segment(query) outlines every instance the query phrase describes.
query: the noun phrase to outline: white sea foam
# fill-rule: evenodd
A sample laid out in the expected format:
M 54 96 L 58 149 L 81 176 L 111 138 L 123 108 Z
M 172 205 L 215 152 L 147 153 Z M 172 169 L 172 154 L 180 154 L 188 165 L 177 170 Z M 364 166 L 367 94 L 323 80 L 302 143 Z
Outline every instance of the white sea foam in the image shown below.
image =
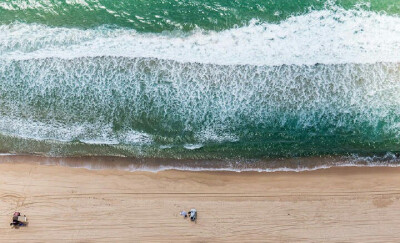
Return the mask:
M 11 153 L 0 153 L 0 156 L 14 156 L 17 154 Z
M 196 150 L 201 148 L 205 145 L 201 144 L 186 144 L 183 146 L 185 149 L 192 150 Z
M 152 143 L 152 139 L 151 136 L 145 133 L 132 130 L 125 131 L 120 134 L 113 132 L 111 126 L 106 124 L 88 124 L 90 123 L 70 124 L 66 125 L 55 121 L 49 122 L 50 121 L 45 122 L 28 119 L 23 119 L 15 117 L 2 116 L 0 119 L 0 128 L 1 134 L 15 137 L 40 141 L 49 140 L 61 142 L 80 141 L 89 144 L 100 144 L 115 145 L 120 143 L 133 145 L 138 144 L 142 145 Z
M 303 167 L 291 168 L 287 167 L 271 168 L 236 168 L 226 167 L 222 168 L 202 167 L 197 167 L 183 166 L 179 167 L 171 166 L 162 166 L 153 168 L 147 167 L 131 167 L 128 169 L 122 169 L 127 170 L 132 172 L 139 171 L 159 172 L 164 171 L 170 170 L 187 171 L 199 171 L 197 172 L 206 171 L 217 171 L 236 172 L 240 173 L 241 172 L 258 172 L 262 173 L 285 172 L 302 172 L 319 170 L 332 168 L 339 167 L 400 167 L 400 164 L 392 164 L 378 163 L 364 164 L 342 163 L 344 164 L 324 165 L 312 167 Z M 88 165 L 87 169 L 92 169 Z
M 152 139 L 150 135 L 145 133 L 132 130 L 125 132 L 122 136 L 122 138 L 125 143 L 132 144 L 150 144 L 152 141 Z
M 40 140 L 47 139 L 62 141 L 77 140 L 93 144 L 148 144 L 155 140 L 164 144 L 183 145 L 179 133 L 183 131 L 189 135 L 182 140 L 187 143 L 198 144 L 233 142 L 259 135 L 242 129 L 251 126 L 264 127 L 263 135 L 268 135 L 270 128 L 294 124 L 293 132 L 313 127 L 317 129 L 331 127 L 327 134 L 348 130 L 356 131 L 363 127 L 380 138 L 400 138 L 400 124 L 398 118 L 400 103 L 399 63 L 352 64 L 303 66 L 230 66 L 190 64 L 139 58 L 109 58 L 51 59 L 12 61 L 0 60 L 1 99 L 0 116 L 0 132 L 9 135 Z M 135 126 L 136 124 L 150 124 L 154 128 Z M 177 133 L 165 136 L 163 132 L 172 130 Z M 48 103 L 55 108 L 50 112 L 46 111 Z M 174 131 L 169 125 L 174 123 L 179 125 Z
M 218 142 L 216 143 L 225 142 L 235 142 L 239 141 L 239 137 L 233 134 L 225 133 L 220 133 L 209 127 L 196 133 L 195 136 L 196 140 L 203 142 Z M 220 130 L 223 130 L 223 126 L 221 123 L 220 128 L 221 126 Z
M 68 28 L 54 28 L 41 25 L 16 23 L 9 25 L 0 25 L 0 58 L 7 59 L 24 59 L 54 57 L 70 59 L 78 57 L 109 56 L 134 57 L 148 57 L 173 60 L 181 62 L 192 62 L 220 64 L 280 65 L 284 64 L 349 63 L 400 62 L 400 17 L 392 16 L 361 10 L 345 10 L 337 8 L 328 10 L 313 11 L 301 16 L 293 16 L 278 24 L 262 23 L 255 20 L 247 26 L 218 32 L 197 30 L 189 34 L 181 33 L 143 34 L 133 30 L 102 27 L 87 30 Z
M 149 164 L 143 161 L 139 162 L 131 161 L 133 162 L 128 164 L 120 163 L 100 163 L 96 160 L 88 160 L 84 158 L 78 158 L 74 159 L 61 157 L 46 157 L 38 156 L 32 160 L 44 165 L 59 165 L 69 167 L 85 168 L 89 170 L 99 170 L 114 169 L 134 172 L 138 171 L 157 172 L 170 170 L 187 171 L 211 171 L 246 172 L 258 172 L 262 173 L 283 172 L 299 172 L 312 171 L 337 167 L 400 167 L 400 158 L 391 152 L 381 156 L 360 156 L 355 154 L 351 156 L 346 156 L 333 158 L 325 157 L 320 157 L 320 161 L 325 161 L 325 164 L 313 165 L 307 165 L 308 158 L 311 162 L 316 158 L 309 158 L 304 157 L 302 160 L 306 165 L 291 166 L 286 166 L 268 167 L 272 161 L 269 162 L 259 163 L 255 167 L 252 163 L 256 161 L 225 161 L 205 162 L 193 161 L 194 165 L 187 161 L 183 164 L 178 161 L 174 162 L 166 162 L 164 161 L 160 164 Z M 0 155 L 11 159 L 0 162 L 18 161 L 18 159 L 14 160 L 13 157 L 17 157 L 22 154 L 2 153 Z M 118 161 L 119 157 L 114 157 L 113 162 Z
M 159 148 L 162 149 L 169 149 L 173 147 L 172 145 L 160 145 Z
M 194 167 L 189 165 L 185 166 L 175 166 L 171 165 L 165 166 L 164 165 L 156 166 L 136 165 L 132 164 L 128 166 L 116 166 L 112 165 L 108 166 L 100 165 L 96 165 L 96 163 L 85 163 L 77 165 L 72 165 L 69 163 L 62 162 L 58 163 L 51 162 L 47 162 L 42 164 L 50 165 L 55 164 L 63 166 L 72 167 L 84 168 L 90 170 L 96 170 L 115 169 L 128 171 L 133 172 L 141 171 L 152 172 L 156 173 L 157 172 L 172 170 L 182 171 L 211 172 L 239 172 L 237 173 L 246 172 L 273 173 L 276 172 L 293 172 L 297 173 L 301 172 L 321 170 L 326 169 L 338 167 L 400 167 L 400 163 L 392 163 L 376 162 L 365 164 L 359 164 L 351 162 L 334 163 L 332 164 L 314 166 L 308 167 L 304 166 L 294 167 L 260 168 L 252 168 L 218 167 Z

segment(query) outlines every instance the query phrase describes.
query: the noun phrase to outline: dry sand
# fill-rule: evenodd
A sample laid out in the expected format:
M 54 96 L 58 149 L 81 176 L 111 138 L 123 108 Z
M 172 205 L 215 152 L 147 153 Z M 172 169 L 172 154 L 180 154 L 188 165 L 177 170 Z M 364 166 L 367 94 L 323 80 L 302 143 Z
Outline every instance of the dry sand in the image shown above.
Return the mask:
M 312 242 L 338 241 L 343 242 L 400 242 L 400 168 L 339 168 L 297 173 L 274 173 L 194 172 L 167 171 L 158 173 L 144 172 L 128 172 L 112 170 L 94 171 L 67 167 L 32 164 L 7 164 L 0 164 L 0 242 L 17 241 L 51 242 L 55 240 L 77 242 L 130 242 L 135 241 L 168 242 L 183 241 L 206 242 L 224 241 L 297 242 L 301 241 Z M 28 216 L 30 226 L 12 230 L 9 225 L 13 211 L 19 211 Z M 194 207 L 199 213 L 197 223 L 193 223 L 179 215 L 180 210 L 187 210 Z

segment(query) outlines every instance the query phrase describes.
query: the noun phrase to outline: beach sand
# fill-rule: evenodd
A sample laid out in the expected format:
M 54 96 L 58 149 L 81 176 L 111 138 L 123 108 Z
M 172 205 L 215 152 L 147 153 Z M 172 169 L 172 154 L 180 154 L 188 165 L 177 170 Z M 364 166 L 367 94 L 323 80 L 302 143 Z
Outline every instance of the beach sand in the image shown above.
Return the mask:
M 114 170 L 91 170 L 76 168 L 31 164 L 2 163 L 0 167 L 0 242 L 18 241 L 49 242 L 53 241 L 90 242 L 122 242 L 143 241 L 159 242 L 190 241 L 195 242 L 236 241 L 247 242 L 251 241 L 270 242 L 338 242 L 400 242 L 400 168 L 377 167 L 373 168 L 359 168 L 353 167 L 326 169 L 301 173 L 291 172 L 259 173 L 255 172 L 238 173 L 234 172 L 199 172 L 167 171 L 155 173 L 149 172 L 130 172 Z M 13 211 L 19 211 L 28 216 L 29 226 L 11 230 L 9 225 Z M 198 211 L 198 221 L 194 223 L 180 217 L 179 212 L 195 207 Z

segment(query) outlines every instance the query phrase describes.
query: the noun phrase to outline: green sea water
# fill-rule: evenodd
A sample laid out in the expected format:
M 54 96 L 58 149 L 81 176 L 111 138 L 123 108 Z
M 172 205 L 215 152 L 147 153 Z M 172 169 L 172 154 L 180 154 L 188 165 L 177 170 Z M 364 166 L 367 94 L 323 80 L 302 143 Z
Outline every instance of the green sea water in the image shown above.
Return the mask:
M 257 159 L 306 157 L 313 156 L 365 156 L 394 159 L 400 151 L 400 2 L 396 0 L 368 1 L 293 1 L 279 0 L 257 1 L 145 1 L 132 0 L 112 1 L 33 1 L 0 1 L 0 151 L 10 153 L 31 153 L 52 156 L 84 156 L 88 155 L 121 156 L 132 158 L 148 158 L 250 161 Z
M 383 12 L 389 15 L 398 15 L 400 11 L 400 5 L 398 0 L 341 0 L 335 1 L 313 0 L 251 0 L 247 1 L 237 0 L 165 0 L 158 1 L 132 0 L 113 1 L 107 0 L 74 0 L 62 1 L 48 0 L 44 1 L 30 0 L 13 0 L 0 2 L 0 24 L 8 24 L 18 21 L 25 23 L 38 23 L 50 26 L 76 27 L 85 29 L 104 25 L 108 25 L 129 28 L 144 32 L 156 32 L 180 30 L 189 31 L 198 28 L 218 31 L 248 24 L 253 19 L 257 19 L 263 22 L 279 22 L 289 17 L 305 14 L 311 11 L 340 7 L 346 9 L 362 9 L 375 12 Z

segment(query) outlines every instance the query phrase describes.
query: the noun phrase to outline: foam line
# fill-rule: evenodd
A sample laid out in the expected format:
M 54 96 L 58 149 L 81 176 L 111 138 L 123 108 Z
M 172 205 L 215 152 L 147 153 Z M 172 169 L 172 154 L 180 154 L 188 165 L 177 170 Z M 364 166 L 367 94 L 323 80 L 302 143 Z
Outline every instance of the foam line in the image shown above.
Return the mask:
M 186 62 L 208 63 L 221 65 L 246 64 L 257 65 L 308 64 L 323 63 L 327 64 L 352 63 L 400 62 L 400 18 L 362 10 L 345 10 L 337 7 L 329 10 L 312 11 L 308 14 L 291 17 L 277 24 L 265 23 L 254 20 L 247 26 L 217 32 L 198 29 L 190 33 L 176 32 L 164 32 L 160 34 L 146 34 L 123 28 L 113 28 L 104 26 L 93 29 L 58 28 L 35 24 L 16 23 L 9 25 L 0 25 L 0 58 L 5 59 L 11 59 L 15 60 L 54 57 L 69 59 L 80 57 L 109 56 L 127 57 L 131 58 L 142 57 L 164 59 Z

